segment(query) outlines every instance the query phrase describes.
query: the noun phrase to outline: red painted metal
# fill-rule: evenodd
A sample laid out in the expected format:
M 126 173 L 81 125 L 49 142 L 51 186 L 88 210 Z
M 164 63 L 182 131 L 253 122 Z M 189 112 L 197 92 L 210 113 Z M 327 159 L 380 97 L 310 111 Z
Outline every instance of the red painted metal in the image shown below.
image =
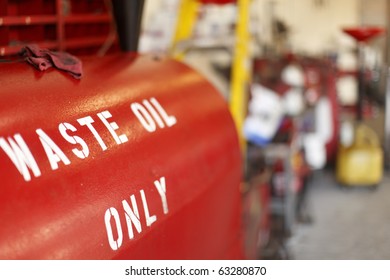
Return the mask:
M 80 81 L 52 68 L 43 73 L 22 62 L 0 64 L 0 222 L 0 259 L 234 259 L 243 257 L 241 241 L 241 206 L 239 186 L 241 178 L 241 158 L 236 130 L 225 100 L 204 78 L 183 64 L 166 58 L 155 59 L 151 56 L 140 56 L 133 54 L 83 58 L 84 76 Z M 27 148 L 36 164 L 40 170 L 34 174 L 29 168 L 30 181 L 26 181 L 16 167 L 23 165 L 12 142 L 19 144 L 25 156 Z M 147 126 L 142 125 L 135 112 L 144 117 Z M 135 228 L 138 214 L 141 230 Z M 60 133 L 60 127 L 64 128 L 68 139 Z M 76 157 L 76 149 L 83 152 Z M 130 239 L 129 228 L 134 231 Z M 88 117 L 94 120 L 87 125 Z M 13 152 L 6 152 L 7 145 Z M 99 137 L 94 136 L 92 126 Z M 82 143 L 88 147 L 88 154 Z M 131 228 L 126 224 L 133 222 Z

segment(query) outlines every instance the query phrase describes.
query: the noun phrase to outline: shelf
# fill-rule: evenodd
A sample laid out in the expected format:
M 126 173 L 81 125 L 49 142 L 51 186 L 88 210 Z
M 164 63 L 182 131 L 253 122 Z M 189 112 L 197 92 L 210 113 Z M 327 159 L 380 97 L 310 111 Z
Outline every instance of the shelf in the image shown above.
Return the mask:
M 57 16 L 47 15 L 43 15 L 39 16 L 10 16 L 0 17 L 0 26 L 22 25 L 53 24 L 55 24 L 57 20 Z
M 72 54 L 84 54 L 94 48 L 102 46 L 110 35 L 112 17 L 108 11 L 105 0 L 82 1 L 76 0 L 0 0 L 0 58 L 4 57 L 17 56 L 21 48 L 25 45 L 35 43 L 40 47 L 58 51 L 66 51 L 72 48 Z
M 97 46 L 101 45 L 107 40 L 107 36 L 97 36 L 95 37 L 89 37 L 73 39 L 69 39 L 63 44 L 65 44 L 65 48 L 75 48 L 86 47 Z
M 95 15 L 87 14 L 79 14 L 75 15 L 65 16 L 64 19 L 65 23 L 95 23 L 104 22 L 102 23 L 110 22 L 111 18 L 108 14 L 99 14 Z

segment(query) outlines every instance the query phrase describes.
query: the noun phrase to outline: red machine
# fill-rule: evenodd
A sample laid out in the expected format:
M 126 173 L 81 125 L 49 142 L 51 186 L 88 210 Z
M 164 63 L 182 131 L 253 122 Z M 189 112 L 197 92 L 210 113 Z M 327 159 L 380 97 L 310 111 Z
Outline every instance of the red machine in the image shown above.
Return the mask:
M 92 57 L 83 59 L 84 76 L 80 81 L 52 68 L 42 73 L 23 62 L 0 64 L 0 207 L 0 259 L 228 259 L 244 257 L 241 239 L 241 198 L 239 188 L 241 177 L 241 157 L 236 130 L 224 99 L 204 78 L 184 65 L 169 59 L 131 54 L 120 54 L 101 58 Z

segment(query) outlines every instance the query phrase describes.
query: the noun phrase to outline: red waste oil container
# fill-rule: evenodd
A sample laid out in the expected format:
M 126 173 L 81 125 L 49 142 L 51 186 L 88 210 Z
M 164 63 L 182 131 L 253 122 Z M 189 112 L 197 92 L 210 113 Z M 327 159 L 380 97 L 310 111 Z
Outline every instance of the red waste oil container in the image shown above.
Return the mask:
M 0 251 L 0 259 L 242 259 L 241 232 L 241 205 L 239 188 L 241 177 L 241 158 L 237 133 L 225 100 L 203 77 L 183 64 L 170 59 L 132 54 L 119 54 L 114 56 L 82 58 L 84 75 L 80 81 L 53 68 L 40 72 L 24 62 L 1 63 L 0 68 Z

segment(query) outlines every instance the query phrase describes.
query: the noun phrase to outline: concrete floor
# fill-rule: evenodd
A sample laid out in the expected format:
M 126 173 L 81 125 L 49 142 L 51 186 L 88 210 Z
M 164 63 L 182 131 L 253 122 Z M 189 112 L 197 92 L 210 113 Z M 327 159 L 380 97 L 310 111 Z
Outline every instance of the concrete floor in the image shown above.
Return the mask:
M 305 260 L 338 260 L 342 259 L 353 260 L 374 260 L 385 259 L 390 260 L 390 175 L 386 174 L 380 186 L 375 191 L 364 188 L 341 189 L 336 183 L 332 171 L 327 170 L 314 175 L 311 185 L 309 196 L 310 207 L 313 219 L 313 224 L 295 224 L 292 236 L 286 242 L 290 259 Z

